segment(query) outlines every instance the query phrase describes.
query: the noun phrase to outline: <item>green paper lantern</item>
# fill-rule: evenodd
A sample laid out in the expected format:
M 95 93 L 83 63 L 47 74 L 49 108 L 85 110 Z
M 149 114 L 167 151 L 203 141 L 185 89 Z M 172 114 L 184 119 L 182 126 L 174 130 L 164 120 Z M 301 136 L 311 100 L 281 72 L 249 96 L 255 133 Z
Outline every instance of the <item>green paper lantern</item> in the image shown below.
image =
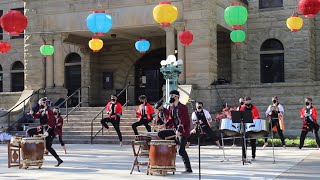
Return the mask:
M 233 28 L 231 29 L 233 29 L 237 30 L 242 29 L 242 25 L 243 25 L 246 23 L 248 15 L 248 12 L 246 8 L 239 3 L 232 3 L 230 6 L 225 9 L 224 14 L 224 18 L 227 24 Z
M 54 47 L 51 45 L 42 45 L 40 48 L 40 53 L 44 56 L 49 56 L 53 55 L 54 51 Z
M 246 36 L 245 32 L 241 30 L 234 30 L 236 31 L 232 31 L 230 34 L 230 39 L 236 44 L 241 44 L 241 42 L 243 42 L 245 40 Z

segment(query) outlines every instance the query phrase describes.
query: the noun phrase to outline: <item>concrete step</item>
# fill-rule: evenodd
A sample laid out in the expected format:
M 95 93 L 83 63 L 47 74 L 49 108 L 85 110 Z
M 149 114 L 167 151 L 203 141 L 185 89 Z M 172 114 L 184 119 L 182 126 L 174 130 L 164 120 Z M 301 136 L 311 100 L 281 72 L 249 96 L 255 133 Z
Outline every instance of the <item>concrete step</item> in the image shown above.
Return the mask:
M 72 131 L 89 131 L 91 130 L 91 126 L 74 126 L 72 127 L 63 127 L 63 132 Z M 120 130 L 123 131 L 128 131 L 132 130 L 132 127 L 130 126 L 120 126 Z M 93 126 L 93 131 L 95 132 L 99 131 L 102 127 L 103 126 Z M 147 129 L 143 126 L 139 126 L 138 128 L 137 126 L 138 131 Z M 109 126 L 109 131 L 115 131 L 113 127 L 111 126 Z
M 63 132 L 63 136 L 70 135 L 91 135 L 91 131 L 90 130 L 88 131 L 65 131 Z M 108 132 L 105 128 L 103 134 L 106 135 L 117 135 L 116 131 L 113 130 Z M 121 131 L 121 134 L 124 135 L 134 135 L 133 130 L 129 130 L 131 131 Z M 145 129 L 142 129 L 141 132 L 145 131 Z M 98 132 L 94 132 L 94 134 L 96 133 Z M 101 132 L 100 134 L 102 134 Z
M 89 144 L 91 143 L 91 139 L 64 139 L 65 144 Z M 119 139 L 117 138 L 115 139 L 101 139 L 97 140 L 95 139 L 93 140 L 93 144 L 119 144 Z M 122 145 L 131 145 L 133 140 L 135 139 L 123 139 L 122 143 L 124 144 Z M 59 144 L 58 140 L 56 138 L 53 143 L 58 144 Z
M 64 126 L 62 127 L 66 127 L 81 126 L 91 126 L 91 122 L 85 121 L 81 121 L 75 122 L 77 121 L 71 122 L 69 121 L 68 123 L 64 123 Z M 130 126 L 135 122 L 137 121 L 120 121 L 120 126 Z M 96 126 L 100 126 L 98 125 L 102 126 L 101 125 L 100 121 L 94 121 L 93 125 Z M 108 126 L 112 126 L 112 124 L 110 123 L 108 123 Z

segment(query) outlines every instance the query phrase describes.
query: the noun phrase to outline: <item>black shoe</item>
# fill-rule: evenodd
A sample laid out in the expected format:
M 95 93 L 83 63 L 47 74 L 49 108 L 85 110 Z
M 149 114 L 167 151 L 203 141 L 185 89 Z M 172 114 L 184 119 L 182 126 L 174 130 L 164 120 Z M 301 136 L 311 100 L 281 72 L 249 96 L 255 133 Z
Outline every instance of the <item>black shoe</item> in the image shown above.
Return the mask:
M 190 173 L 193 173 L 192 169 L 186 169 L 187 170 L 180 172 L 184 174 Z
M 63 161 L 60 159 L 58 159 L 58 164 L 54 166 L 56 167 L 59 167 L 61 163 L 62 165 Z

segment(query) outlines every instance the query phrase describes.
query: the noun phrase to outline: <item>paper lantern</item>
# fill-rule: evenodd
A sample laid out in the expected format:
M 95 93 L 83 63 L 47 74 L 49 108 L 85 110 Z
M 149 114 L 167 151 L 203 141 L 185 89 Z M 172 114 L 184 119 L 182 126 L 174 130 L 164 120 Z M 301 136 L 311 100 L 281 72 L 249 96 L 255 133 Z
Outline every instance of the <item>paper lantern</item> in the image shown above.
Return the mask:
M 153 8 L 153 16 L 154 20 L 162 26 L 169 26 L 174 22 L 176 21 L 178 15 L 178 11 L 176 7 L 170 4 L 172 3 L 169 2 L 160 2 L 157 6 Z
M 45 45 L 47 44 L 43 45 L 40 47 L 40 53 L 44 56 L 50 56 L 54 54 L 54 47 L 51 45 Z
M 320 6 L 320 2 L 317 0 L 300 0 L 298 4 L 298 8 L 301 13 L 306 17 L 311 18 L 315 17 L 319 10 Z
M 190 31 L 186 30 L 182 31 L 181 31 L 178 36 L 180 42 L 185 46 L 189 46 L 190 44 L 193 40 L 193 35 Z
M 6 31 L 12 36 L 18 36 L 26 29 L 28 22 L 27 17 L 23 15 L 20 11 L 14 10 L 9 10 L 8 12 L 1 17 L 1 27 Z
M 135 48 L 141 53 L 145 53 L 148 49 L 149 51 L 150 45 L 149 40 L 148 42 L 145 38 L 141 38 L 140 40 L 135 43 Z
M 232 31 L 230 34 L 230 38 L 234 43 L 238 45 L 239 44 L 245 40 L 246 36 L 245 32 L 241 30 L 234 30 L 236 31 Z
M 224 14 L 224 18 L 227 24 L 233 28 L 231 29 L 239 30 L 237 29 L 242 29 L 242 25 L 243 25 L 246 23 L 248 15 L 247 9 L 239 3 L 232 3 L 230 6 L 225 9 Z
M 0 53 L 4 54 L 8 52 L 9 50 L 10 52 L 11 46 L 9 43 L 5 42 L 0 42 Z
M 303 25 L 303 19 L 296 14 L 293 14 L 292 16 L 287 19 L 286 23 L 287 27 L 292 31 L 290 32 L 295 32 L 301 29 Z
M 97 52 L 102 49 L 103 45 L 103 41 L 100 39 L 96 38 L 92 38 L 89 42 L 89 46 L 91 50 L 92 48 L 93 52 Z
M 109 15 L 104 12 L 106 11 L 101 10 L 97 10 L 88 16 L 86 21 L 88 29 L 96 36 L 104 36 L 112 27 L 112 17 Z

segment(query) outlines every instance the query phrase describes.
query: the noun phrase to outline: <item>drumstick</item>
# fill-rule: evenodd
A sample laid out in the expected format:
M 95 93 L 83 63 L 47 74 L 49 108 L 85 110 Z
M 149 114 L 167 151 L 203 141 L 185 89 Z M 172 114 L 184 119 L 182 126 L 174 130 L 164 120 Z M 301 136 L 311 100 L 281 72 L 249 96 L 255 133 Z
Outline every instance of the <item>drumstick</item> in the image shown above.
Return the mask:
M 175 135 L 170 135 L 172 136 L 165 137 L 165 140 L 172 139 L 170 138 L 175 138 L 177 136 Z
M 31 100 L 30 102 L 29 100 L 29 104 L 30 112 L 32 109 Z

